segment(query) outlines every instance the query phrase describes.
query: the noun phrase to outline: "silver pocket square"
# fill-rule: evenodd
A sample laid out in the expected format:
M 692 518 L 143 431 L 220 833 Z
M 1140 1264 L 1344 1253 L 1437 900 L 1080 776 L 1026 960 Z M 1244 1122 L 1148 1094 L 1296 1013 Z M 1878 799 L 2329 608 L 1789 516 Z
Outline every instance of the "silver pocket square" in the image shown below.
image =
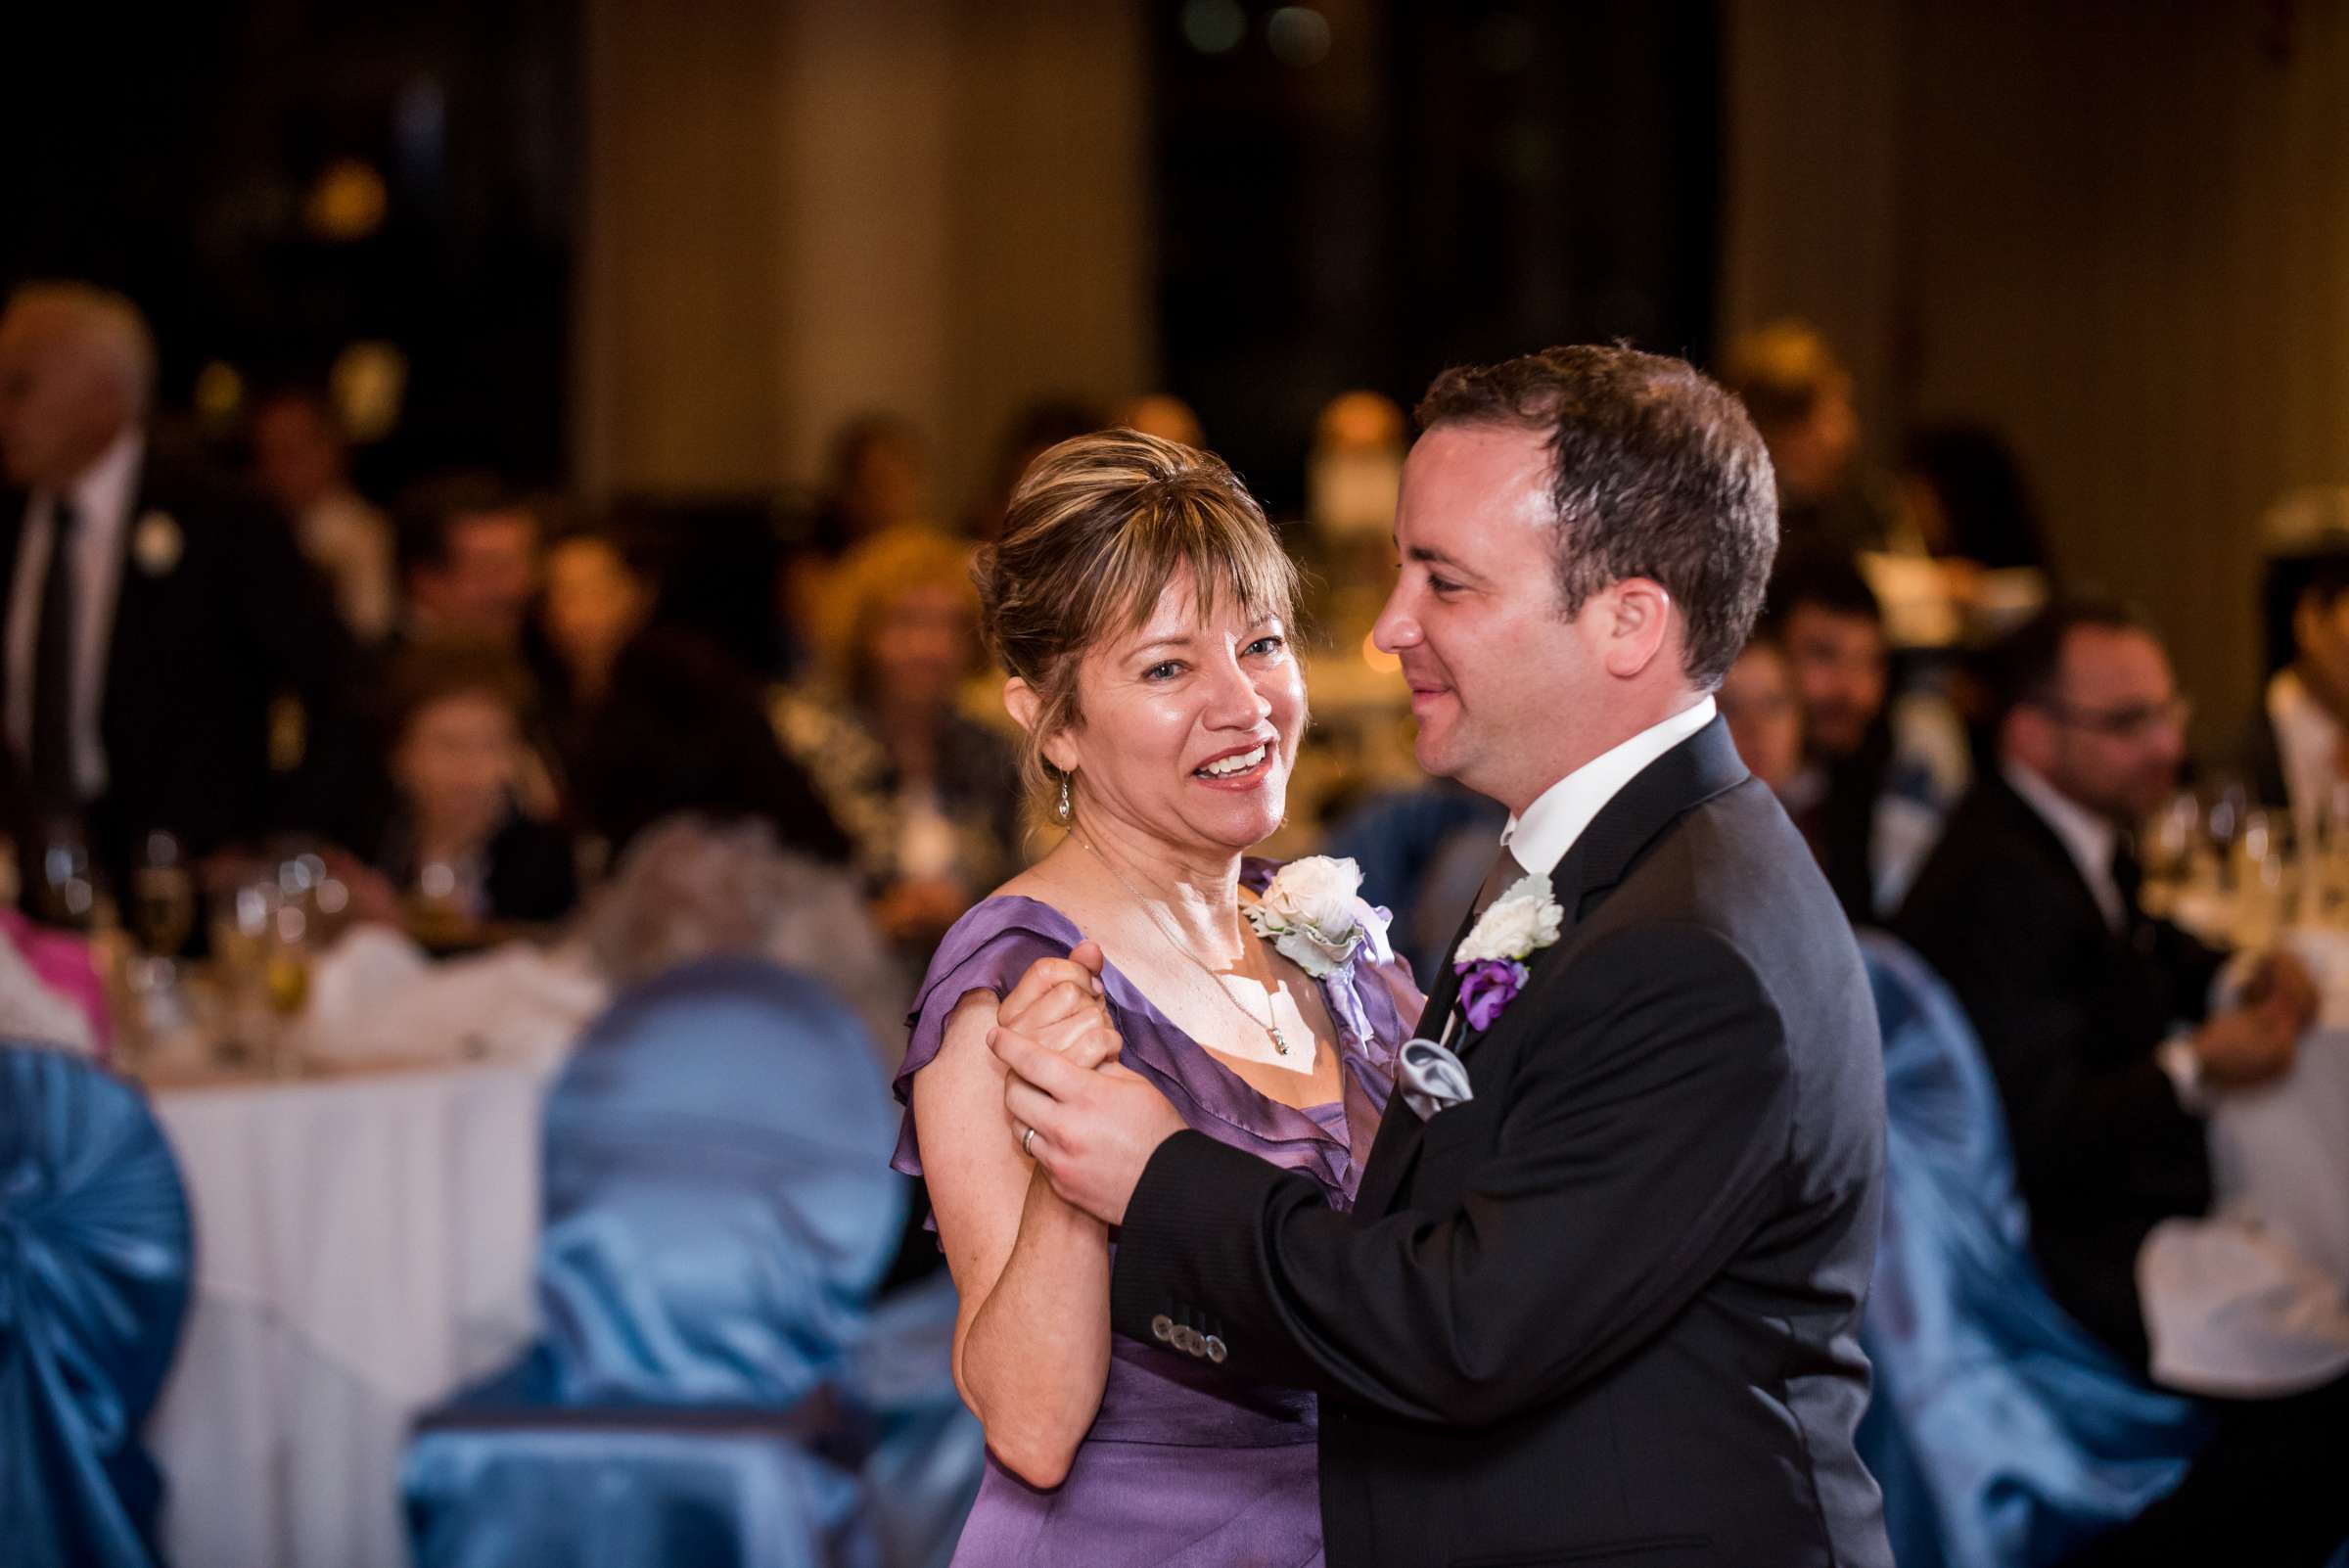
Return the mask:
M 1407 1106 L 1425 1122 L 1440 1112 L 1474 1098 L 1466 1069 L 1458 1057 L 1445 1045 L 1423 1038 L 1414 1038 L 1405 1043 L 1398 1054 L 1398 1085 Z

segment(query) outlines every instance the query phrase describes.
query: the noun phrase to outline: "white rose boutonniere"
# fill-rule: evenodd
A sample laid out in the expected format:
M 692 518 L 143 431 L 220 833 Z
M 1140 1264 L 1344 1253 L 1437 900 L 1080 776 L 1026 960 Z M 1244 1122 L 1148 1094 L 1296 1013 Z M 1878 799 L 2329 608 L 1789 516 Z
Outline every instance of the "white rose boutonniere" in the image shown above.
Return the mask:
M 1285 864 L 1245 915 L 1258 934 L 1312 977 L 1318 980 L 1338 971 L 1351 959 L 1365 938 L 1357 914 L 1361 873 L 1353 859 L 1312 855 Z
M 178 524 L 167 512 L 150 511 L 139 518 L 132 534 L 132 555 L 143 573 L 151 576 L 161 576 L 170 573 L 178 564 L 184 551 L 184 537 Z

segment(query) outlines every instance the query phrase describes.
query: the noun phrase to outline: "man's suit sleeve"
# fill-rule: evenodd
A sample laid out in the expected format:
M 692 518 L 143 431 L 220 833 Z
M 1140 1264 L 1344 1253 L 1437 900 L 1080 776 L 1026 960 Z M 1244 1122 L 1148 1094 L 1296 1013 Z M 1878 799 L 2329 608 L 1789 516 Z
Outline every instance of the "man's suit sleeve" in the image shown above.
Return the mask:
M 1262 1382 L 1333 1390 L 1405 1418 L 1459 1424 L 1487 1423 L 1546 1402 L 1600 1375 L 1695 1298 L 1782 1198 L 1794 1089 L 1779 1016 L 1752 968 L 1719 937 L 1694 925 L 1660 924 L 1622 933 L 1581 954 L 1550 994 L 1523 998 L 1545 1007 L 1500 1114 L 1496 1146 L 1452 1207 L 1364 1219 L 1330 1210 L 1316 1185 L 1191 1131 L 1176 1135 L 1155 1154 L 1127 1212 L 1113 1277 L 1113 1323 L 1146 1342 L 1160 1314 L 1215 1334 L 1227 1350 L 1226 1369 Z

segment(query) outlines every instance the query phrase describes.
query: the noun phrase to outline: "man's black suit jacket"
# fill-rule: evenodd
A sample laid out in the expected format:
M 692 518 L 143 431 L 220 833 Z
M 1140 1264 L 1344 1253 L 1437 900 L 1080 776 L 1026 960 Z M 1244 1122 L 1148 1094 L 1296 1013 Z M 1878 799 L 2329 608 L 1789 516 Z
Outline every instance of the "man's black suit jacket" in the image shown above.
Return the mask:
M 375 797 L 363 787 L 373 752 L 369 672 L 336 614 L 330 589 L 299 555 L 286 523 L 262 502 L 212 478 L 200 468 L 150 451 L 125 528 L 100 707 L 100 729 L 108 762 L 109 788 L 88 809 L 92 853 L 118 876 L 137 837 L 157 828 L 173 832 L 195 855 L 290 826 L 345 838 L 359 826 L 346 821 L 348 802 Z M 284 778 L 271 768 L 271 708 L 281 694 L 299 698 L 305 730 L 302 766 Z M 27 501 L 22 492 L 0 492 L 0 633 L 5 630 Z M 169 519 L 153 540 L 177 546 L 141 555 L 136 543 L 144 518 Z M 0 634 L 0 680 L 8 679 L 8 637 Z
M 2116 933 L 2060 837 L 1996 771 L 1984 776 L 1958 807 L 1905 900 L 1895 930 L 1949 982 L 1974 1025 L 2000 1088 L 2032 1229 L 2033 1248 L 2058 1303 L 2115 1350 L 2142 1364 L 2148 1356 L 2135 1270 L 2138 1248 L 2159 1219 L 2207 1211 L 2210 1177 L 2204 1125 L 2183 1108 L 2156 1051 L 2180 1020 L 2200 1017 L 2222 955 L 2171 925 L 2136 914 Z
M 1878 1491 L 1853 1450 L 1868 1377 L 1856 1338 L 1878 1234 L 1884 1118 L 1880 1043 L 1851 932 L 1800 837 L 1717 721 L 1647 767 L 1600 811 L 1553 874 L 1564 935 L 1531 959 L 1528 986 L 1487 1032 L 1455 1037 L 1475 1096 L 1424 1122 L 1394 1098 L 1350 1214 L 1328 1208 L 1313 1185 L 1190 1131 L 1169 1140 L 1152 1159 L 1126 1217 L 1112 1284 L 1115 1328 L 1149 1341 L 1157 1316 L 1216 1338 L 1232 1375 L 1320 1391 L 1323 1518 L 1331 1567 L 1541 1564 L 1889 1567 Z M 1432 997 L 1420 1032 L 1437 1036 L 1453 991 L 1448 979 Z

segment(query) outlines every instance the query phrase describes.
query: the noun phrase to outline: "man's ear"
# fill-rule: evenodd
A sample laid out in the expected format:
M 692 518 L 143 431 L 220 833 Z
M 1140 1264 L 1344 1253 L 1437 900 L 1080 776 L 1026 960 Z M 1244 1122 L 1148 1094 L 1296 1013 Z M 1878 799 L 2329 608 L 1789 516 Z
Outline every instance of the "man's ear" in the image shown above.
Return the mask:
M 1679 618 L 1670 593 L 1654 579 L 1634 576 L 1612 583 L 1589 607 L 1599 612 L 1595 618 L 1600 665 L 1612 676 L 1627 679 L 1638 677 L 1674 643 L 1673 631 Z

